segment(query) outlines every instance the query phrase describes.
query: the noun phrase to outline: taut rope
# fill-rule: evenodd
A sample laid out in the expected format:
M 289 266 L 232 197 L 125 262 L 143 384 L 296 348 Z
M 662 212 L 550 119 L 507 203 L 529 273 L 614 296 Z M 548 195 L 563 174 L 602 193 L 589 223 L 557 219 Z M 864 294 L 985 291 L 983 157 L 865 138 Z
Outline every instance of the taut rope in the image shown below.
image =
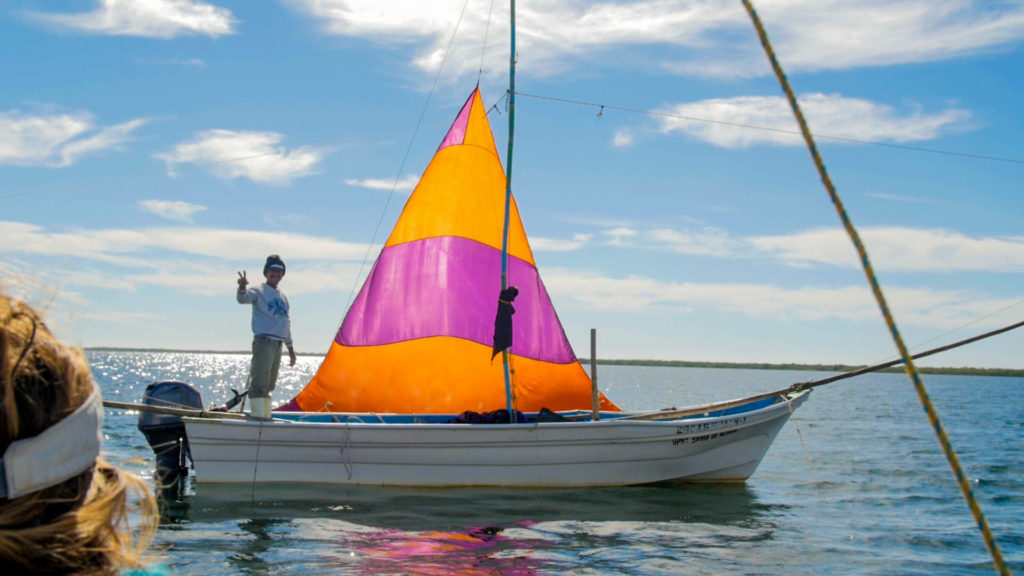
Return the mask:
M 772 48 L 766 32 L 750 0 L 741 0 L 753 23 L 770 64 L 789 102 L 821 179 L 838 214 L 859 255 L 863 268 L 885 321 L 902 358 L 908 375 L 954 473 L 958 485 L 977 523 L 998 572 L 1008 576 L 1010 572 L 970 486 L 957 456 L 940 421 L 910 354 L 900 335 L 869 260 L 867 252 L 843 205 L 827 172 L 796 98 Z

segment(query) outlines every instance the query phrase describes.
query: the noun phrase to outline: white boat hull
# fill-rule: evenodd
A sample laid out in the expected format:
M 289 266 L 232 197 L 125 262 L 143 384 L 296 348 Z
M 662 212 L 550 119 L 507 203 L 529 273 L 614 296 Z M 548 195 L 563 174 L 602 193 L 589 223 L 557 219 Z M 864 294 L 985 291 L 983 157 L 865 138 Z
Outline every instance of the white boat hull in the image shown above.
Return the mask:
M 804 391 L 766 407 L 718 416 L 652 421 L 611 418 L 597 421 L 500 424 L 388 423 L 376 422 L 309 422 L 302 419 L 323 416 L 299 413 L 270 421 L 184 418 L 198 483 L 310 482 L 361 485 L 432 486 L 499 486 L 550 487 L 627 485 L 674 481 L 745 481 L 755 470 L 789 415 L 808 397 Z

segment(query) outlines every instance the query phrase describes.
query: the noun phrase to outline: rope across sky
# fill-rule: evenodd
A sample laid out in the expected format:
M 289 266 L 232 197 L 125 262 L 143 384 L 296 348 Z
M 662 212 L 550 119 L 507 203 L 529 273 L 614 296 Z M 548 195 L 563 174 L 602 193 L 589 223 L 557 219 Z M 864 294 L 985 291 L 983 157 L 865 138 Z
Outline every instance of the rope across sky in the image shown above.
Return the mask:
M 728 126 L 746 129 L 788 134 L 800 136 L 801 132 L 797 129 L 790 130 L 682 115 L 656 111 L 648 110 L 541 95 L 529 94 L 516 91 L 517 96 L 588 107 L 599 108 L 598 117 L 603 116 L 605 110 L 613 110 L 651 116 L 685 120 L 695 122 Z M 912 151 L 1018 164 L 1024 164 L 1024 159 L 1018 159 L 936 149 L 875 141 L 845 137 L 814 134 L 814 138 L 843 142 L 871 145 Z

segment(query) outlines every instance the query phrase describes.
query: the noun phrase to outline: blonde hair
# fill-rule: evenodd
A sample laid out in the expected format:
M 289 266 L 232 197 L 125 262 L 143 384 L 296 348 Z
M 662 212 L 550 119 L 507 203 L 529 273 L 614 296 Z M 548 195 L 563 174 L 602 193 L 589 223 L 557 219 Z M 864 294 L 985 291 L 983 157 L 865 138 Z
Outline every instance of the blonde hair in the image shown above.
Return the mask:
M 137 477 L 98 458 L 92 468 L 59 484 L 13 499 L 0 499 L 0 572 L 113 575 L 127 568 L 142 568 L 149 559 L 145 552 L 154 537 L 159 518 L 156 502 L 147 485 Z M 81 349 L 63 345 L 54 338 L 36 312 L 27 303 L 0 295 L 0 455 L 14 441 L 35 436 L 73 412 L 87 400 L 95 386 L 85 356 Z M 143 522 L 134 535 L 127 516 L 137 507 Z

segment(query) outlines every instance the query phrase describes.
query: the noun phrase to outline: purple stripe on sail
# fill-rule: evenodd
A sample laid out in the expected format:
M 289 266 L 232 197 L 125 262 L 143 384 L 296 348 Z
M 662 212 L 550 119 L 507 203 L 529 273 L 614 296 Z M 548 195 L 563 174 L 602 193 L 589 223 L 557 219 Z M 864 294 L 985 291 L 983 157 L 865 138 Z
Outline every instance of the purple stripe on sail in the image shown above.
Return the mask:
M 438 151 L 452 145 L 458 145 L 464 143 L 466 133 L 468 126 L 468 121 L 473 99 L 475 92 L 470 95 L 438 149 Z
M 478 342 L 490 349 L 493 343 L 494 323 L 500 286 L 501 253 L 493 248 L 461 237 L 438 237 L 392 246 L 384 249 L 345 319 L 336 339 L 339 344 L 349 346 L 372 346 L 436 336 L 451 336 Z M 518 287 L 519 294 L 514 303 L 512 352 L 518 356 L 556 363 L 570 363 L 576 360 L 545 289 L 534 267 L 520 259 L 509 256 L 509 284 Z

